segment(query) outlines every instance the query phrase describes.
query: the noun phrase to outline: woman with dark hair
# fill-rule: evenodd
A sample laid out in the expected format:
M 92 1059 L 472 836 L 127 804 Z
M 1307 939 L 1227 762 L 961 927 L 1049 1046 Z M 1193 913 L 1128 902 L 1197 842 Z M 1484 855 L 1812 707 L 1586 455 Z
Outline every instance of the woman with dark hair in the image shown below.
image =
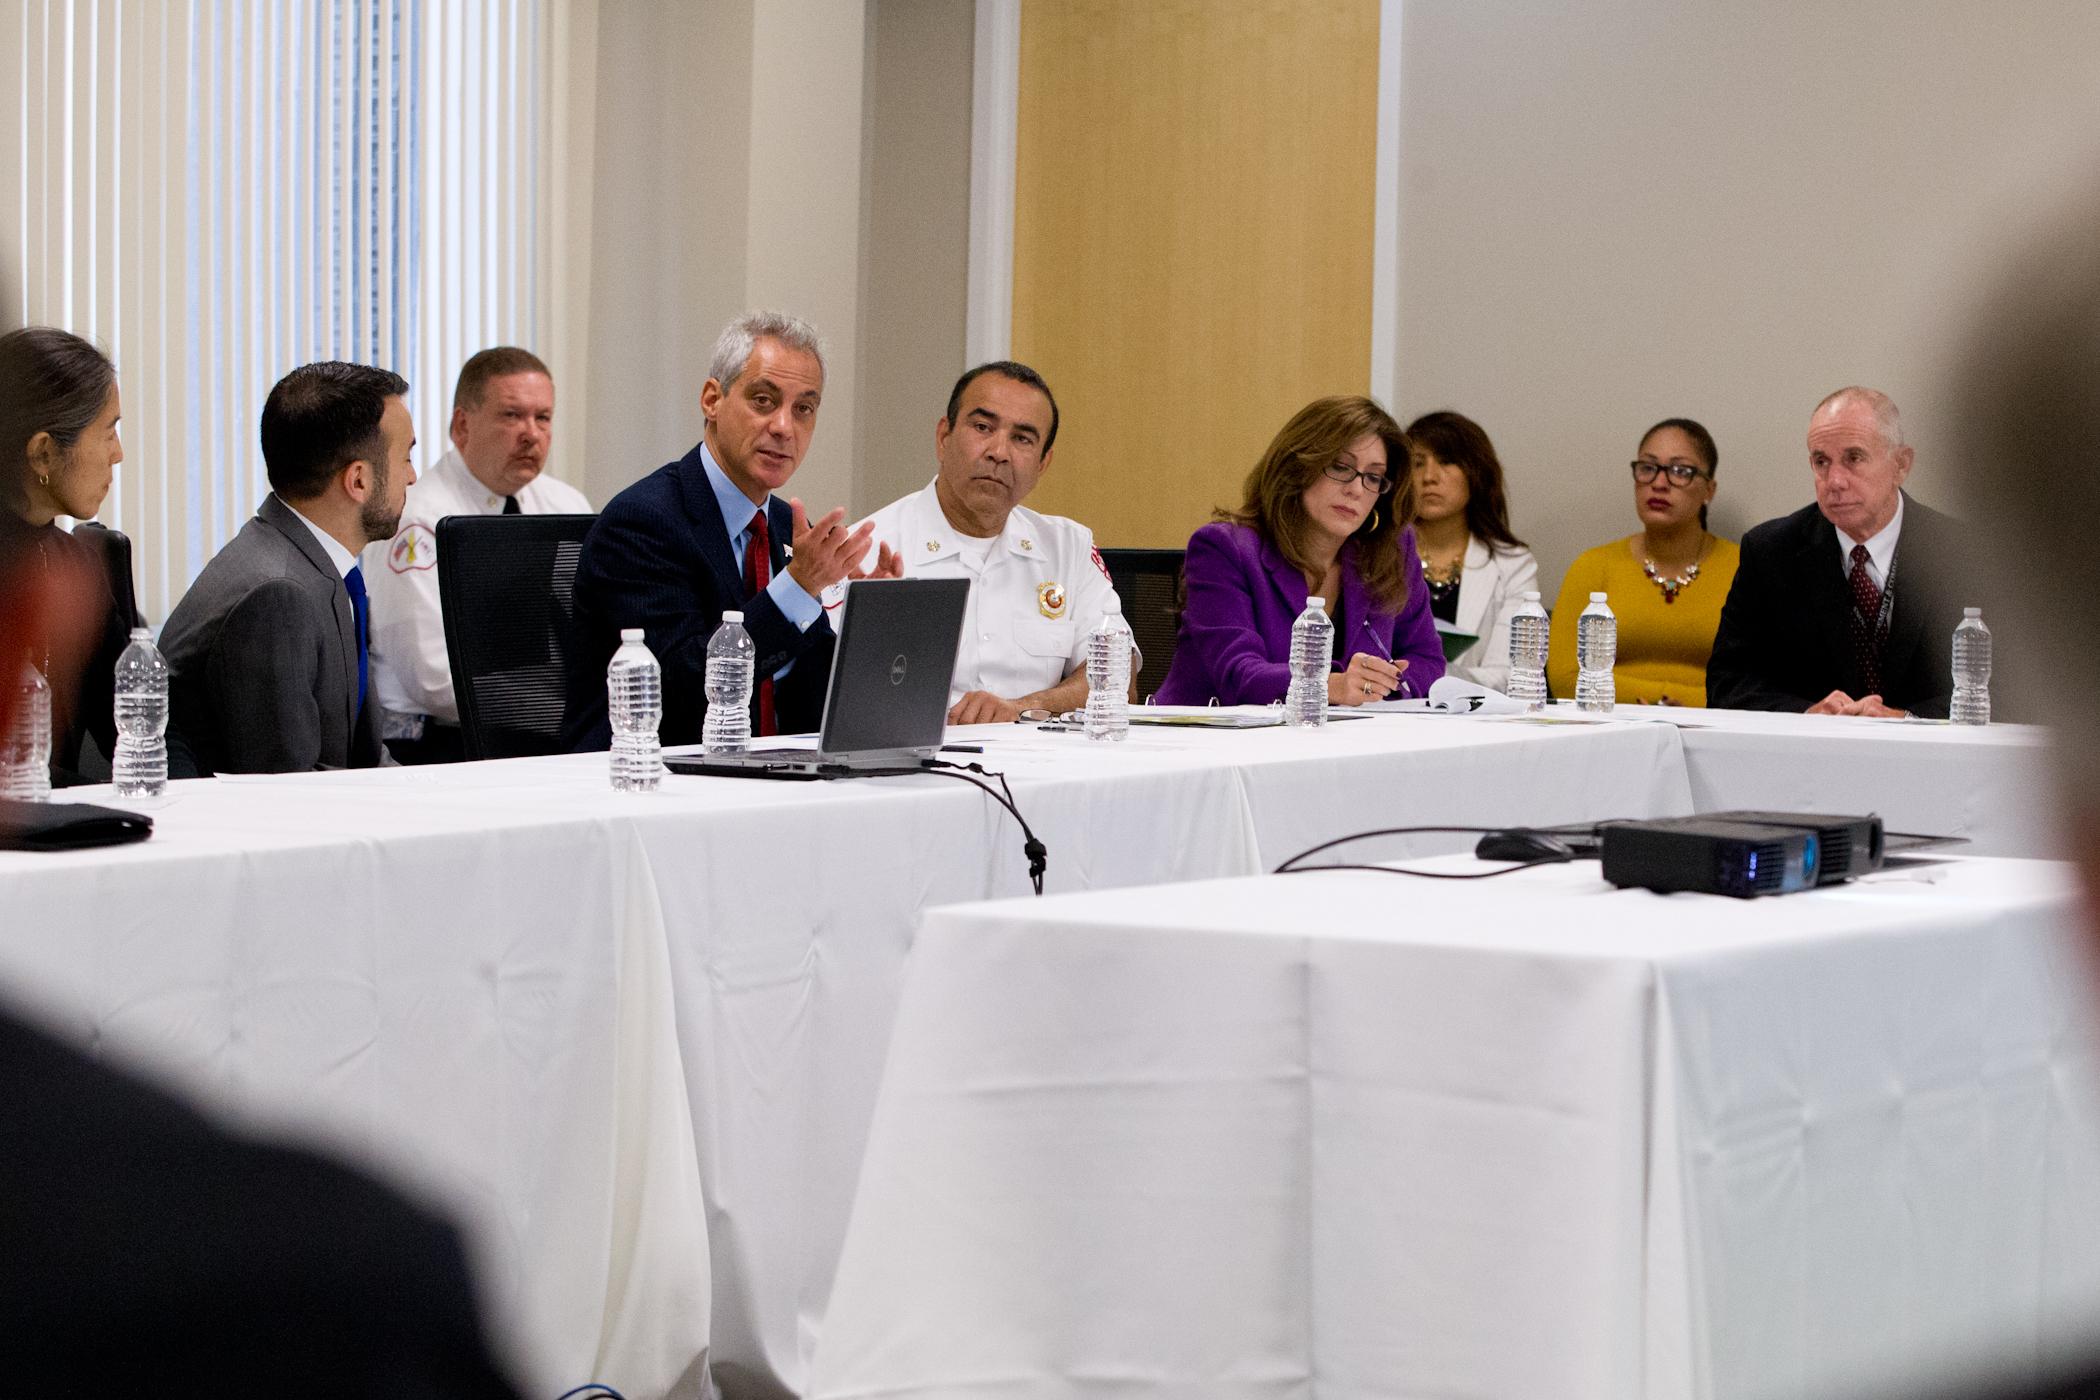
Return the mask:
M 1322 598 L 1336 629 L 1328 687 L 1330 703 L 1353 706 L 1397 695 L 1422 695 L 1445 668 L 1424 589 L 1409 584 L 1419 571 L 1410 525 L 1414 503 L 1405 436 L 1395 421 L 1367 397 L 1333 397 L 1312 402 L 1285 425 L 1247 480 L 1242 506 L 1196 531 L 1184 563 L 1188 594 L 1174 660 L 1156 698 L 1161 704 L 1265 704 L 1282 699 L 1289 685 L 1288 655 L 1292 624 L 1313 596 Z
M 1414 530 L 1432 613 L 1442 634 L 1477 638 L 1451 659 L 1447 670 L 1456 677 L 1497 690 L 1506 689 L 1510 671 L 1510 624 L 1524 592 L 1538 589 L 1536 558 L 1510 530 L 1502 469 L 1490 439 L 1475 422 L 1455 412 L 1441 411 L 1421 416 L 1405 430 L 1411 445 L 1411 468 L 1418 496 Z
M 49 327 L 29 327 L 0 336 L 0 482 L 7 483 L 5 507 L 22 529 L 27 567 L 41 570 L 51 592 L 76 594 L 53 614 L 84 618 L 84 628 L 46 626 L 47 636 L 30 657 L 51 686 L 52 784 L 60 787 L 94 780 L 79 772 L 85 737 L 92 736 L 105 765 L 115 749 L 114 671 L 134 626 L 142 625 L 128 571 L 120 577 L 106 532 L 85 523 L 70 533 L 54 523 L 62 516 L 86 523 L 100 510 L 123 454 L 118 432 L 119 398 L 114 367 L 102 352 L 82 338 Z M 193 762 L 178 735 L 167 733 L 170 777 L 194 777 Z
M 1739 547 L 1706 531 L 1707 508 L 1716 493 L 1717 449 L 1709 432 L 1694 420 L 1673 417 L 1655 425 L 1641 439 L 1631 470 L 1640 533 L 1580 554 L 1566 575 L 1552 621 L 1548 677 L 1554 695 L 1572 697 L 1576 674 L 1576 622 L 1591 592 L 1605 592 L 1617 620 L 1616 691 L 1619 702 L 1705 706 L 1706 672 L 1722 610 L 1740 561 Z

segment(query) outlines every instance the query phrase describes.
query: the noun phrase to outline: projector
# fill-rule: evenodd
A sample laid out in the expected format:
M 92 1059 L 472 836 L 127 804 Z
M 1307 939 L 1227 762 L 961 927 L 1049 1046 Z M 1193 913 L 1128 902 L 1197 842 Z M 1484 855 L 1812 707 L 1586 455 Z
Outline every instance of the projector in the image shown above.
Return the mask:
M 1602 828 L 1602 874 L 1615 887 L 1641 887 L 1660 892 L 1702 892 L 1744 899 L 1800 891 L 1819 883 L 1821 840 L 1817 830 L 1712 817 L 1688 818 L 1609 824 Z
M 1819 858 L 1816 884 L 1836 884 L 1882 869 L 1885 857 L 1884 826 L 1880 816 L 1850 816 L 1751 811 L 1734 811 L 1706 814 L 1710 820 L 1813 831 L 1818 837 Z

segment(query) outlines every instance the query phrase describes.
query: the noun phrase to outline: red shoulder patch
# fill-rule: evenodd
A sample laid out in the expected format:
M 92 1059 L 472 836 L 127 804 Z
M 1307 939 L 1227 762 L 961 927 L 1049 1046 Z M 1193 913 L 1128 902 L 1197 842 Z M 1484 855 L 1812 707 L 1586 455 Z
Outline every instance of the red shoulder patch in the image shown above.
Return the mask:
M 1104 578 L 1113 581 L 1099 550 L 1098 544 L 1091 549 L 1092 561 Z

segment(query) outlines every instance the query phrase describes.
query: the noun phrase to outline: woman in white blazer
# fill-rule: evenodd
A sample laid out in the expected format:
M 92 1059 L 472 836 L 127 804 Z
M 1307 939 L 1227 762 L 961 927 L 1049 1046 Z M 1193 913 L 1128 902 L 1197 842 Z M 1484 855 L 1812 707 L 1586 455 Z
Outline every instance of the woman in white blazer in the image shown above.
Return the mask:
M 1407 428 L 1418 503 L 1415 525 L 1418 553 L 1439 631 L 1477 636 L 1479 640 L 1449 661 L 1447 674 L 1500 691 L 1507 689 L 1511 619 L 1525 592 L 1538 590 L 1536 558 L 1509 528 L 1502 468 L 1489 438 L 1477 424 L 1455 412 L 1439 411 L 1419 418 Z

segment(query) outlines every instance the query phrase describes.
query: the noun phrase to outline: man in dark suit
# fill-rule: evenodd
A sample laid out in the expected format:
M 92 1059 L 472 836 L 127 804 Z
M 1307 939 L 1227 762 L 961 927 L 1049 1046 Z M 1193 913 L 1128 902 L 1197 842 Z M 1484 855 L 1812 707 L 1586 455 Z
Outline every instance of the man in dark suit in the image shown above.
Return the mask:
M 200 772 L 282 772 L 382 765 L 377 702 L 370 697 L 368 608 L 358 554 L 368 542 L 392 538 L 415 474 L 409 455 L 415 440 L 403 379 L 386 370 L 328 361 L 296 369 L 273 388 L 262 411 L 261 444 L 272 492 L 236 537 L 209 563 L 168 618 L 160 644 L 171 668 L 171 720 L 190 740 Z
M 624 490 L 605 507 L 585 540 L 575 576 L 564 739 L 576 751 L 610 748 L 605 672 L 624 628 L 640 627 L 663 672 L 663 716 L 658 733 L 667 745 L 700 741 L 707 704 L 704 687 L 707 646 L 725 610 L 739 610 L 756 649 L 751 732 L 760 735 L 811 731 L 820 725 L 834 638 L 818 598 L 824 589 L 844 579 L 899 576 L 898 562 L 885 544 L 871 573 L 859 569 L 871 547 L 872 523 L 848 531 L 843 507 L 810 524 L 800 500 L 772 497 L 796 472 L 813 435 L 824 379 L 820 341 L 808 323 L 779 312 L 752 312 L 731 323 L 718 340 L 701 398 L 704 438 L 690 453 Z
M 1871 716 L 1946 716 L 1951 696 L 1951 637 L 1963 614 L 1957 563 L 1967 556 L 1960 525 L 1902 492 L 1914 462 L 1893 401 L 1873 390 L 1850 386 L 1827 397 L 1811 417 L 1808 444 L 1817 504 L 1750 530 L 1742 542 L 1741 562 L 1722 613 L 1707 672 L 1708 702 L 1712 707 Z

